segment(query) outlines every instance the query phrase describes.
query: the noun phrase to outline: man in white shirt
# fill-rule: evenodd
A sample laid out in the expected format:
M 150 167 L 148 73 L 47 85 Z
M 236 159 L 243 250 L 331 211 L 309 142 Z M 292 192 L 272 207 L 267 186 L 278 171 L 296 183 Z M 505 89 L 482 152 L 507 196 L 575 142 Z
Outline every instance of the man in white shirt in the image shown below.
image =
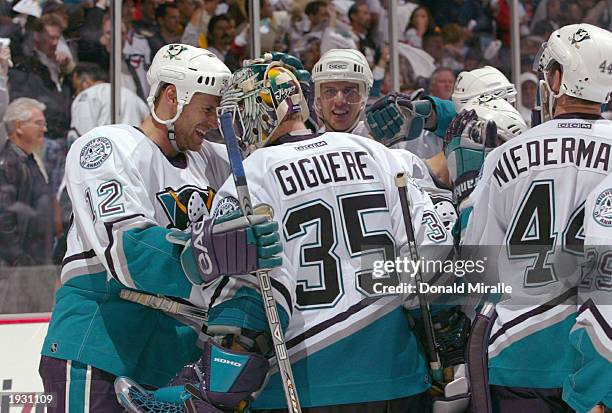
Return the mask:
M 79 137 L 95 127 L 103 125 L 111 124 L 110 84 L 106 73 L 97 65 L 93 63 L 80 63 L 75 69 L 72 76 L 73 87 L 77 95 L 71 106 L 71 127 L 68 133 L 68 143 L 70 144 Z M 121 116 L 116 122 L 134 126 L 138 126 L 149 113 L 148 107 L 133 91 L 124 86 L 122 90 L 120 112 Z

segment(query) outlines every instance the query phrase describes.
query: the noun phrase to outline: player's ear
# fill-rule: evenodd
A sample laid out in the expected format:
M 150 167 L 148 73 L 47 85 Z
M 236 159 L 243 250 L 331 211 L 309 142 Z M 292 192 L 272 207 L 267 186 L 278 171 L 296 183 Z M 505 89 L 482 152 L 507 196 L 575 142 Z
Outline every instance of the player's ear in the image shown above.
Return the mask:
M 549 73 L 548 80 L 549 78 L 549 85 L 551 89 L 554 93 L 558 93 L 560 89 L 562 78 L 562 73 L 560 69 L 556 67 L 554 67 Z
M 171 103 L 177 103 L 177 98 L 176 87 L 173 85 L 168 85 L 164 90 L 164 95 L 166 100 Z

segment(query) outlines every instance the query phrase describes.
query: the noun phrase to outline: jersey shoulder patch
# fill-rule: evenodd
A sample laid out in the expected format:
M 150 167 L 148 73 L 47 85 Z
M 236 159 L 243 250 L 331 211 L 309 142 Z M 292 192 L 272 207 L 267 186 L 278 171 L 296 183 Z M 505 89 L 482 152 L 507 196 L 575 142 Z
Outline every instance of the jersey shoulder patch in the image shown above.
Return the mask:
M 219 201 L 218 205 L 216 207 L 213 215 L 213 219 L 226 215 L 236 210 L 240 210 L 240 203 L 235 197 L 231 196 L 227 196 Z
M 612 227 L 612 188 L 608 188 L 603 191 L 596 197 L 593 212 L 593 217 L 596 222 L 601 225 L 607 227 Z
M 111 141 L 105 137 L 95 137 L 85 144 L 80 153 L 80 164 L 83 169 L 95 169 L 102 165 L 109 157 L 112 152 L 113 148 Z

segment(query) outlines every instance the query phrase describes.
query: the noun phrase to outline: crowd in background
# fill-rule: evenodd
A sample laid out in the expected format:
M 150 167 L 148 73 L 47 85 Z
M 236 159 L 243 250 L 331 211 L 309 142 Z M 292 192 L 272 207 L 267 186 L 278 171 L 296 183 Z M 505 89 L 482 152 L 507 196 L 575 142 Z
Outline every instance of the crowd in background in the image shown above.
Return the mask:
M 0 0 L 0 133 L 0 266 L 59 264 L 63 255 L 62 240 L 70 223 L 70 206 L 61 184 L 65 157 L 71 143 L 93 127 L 110 123 L 109 59 L 111 26 L 108 0 Z M 450 100 L 456 76 L 461 71 L 491 65 L 510 75 L 510 8 L 507 0 L 421 0 L 417 2 L 399 2 L 400 91 L 409 92 L 422 87 L 429 94 Z M 249 53 L 248 5 L 246 0 L 122 0 L 123 59 L 122 63 L 122 122 L 137 126 L 148 115 L 146 70 L 157 50 L 165 44 L 179 42 L 206 48 L 216 54 L 232 70 L 237 69 Z M 291 53 L 301 59 L 309 71 L 324 51 L 334 48 L 358 48 L 366 57 L 377 81 L 371 93 L 373 99 L 390 91 L 387 0 L 260 0 L 260 37 L 263 51 L 272 50 Z M 612 0 L 520 0 L 521 80 L 522 101 L 516 106 L 528 121 L 535 102 L 537 78 L 530 70 L 540 44 L 556 29 L 567 24 L 586 22 L 609 29 L 612 24 Z

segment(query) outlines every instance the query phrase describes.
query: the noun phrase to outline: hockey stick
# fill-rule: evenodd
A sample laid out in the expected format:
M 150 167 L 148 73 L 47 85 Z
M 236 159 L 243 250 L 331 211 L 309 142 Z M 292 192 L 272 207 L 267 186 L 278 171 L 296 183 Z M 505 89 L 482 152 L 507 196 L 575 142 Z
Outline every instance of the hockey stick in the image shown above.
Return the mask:
M 280 324 L 276 301 L 273 295 L 269 270 L 258 270 L 256 274 L 265 309 L 266 316 L 271 333 L 278 365 L 280 376 L 288 406 L 289 413 L 301 413 L 301 409 L 285 342 L 284 334 Z M 242 161 L 242 155 L 238 144 L 233 125 L 233 115 L 238 109 L 233 107 L 232 112 L 224 112 L 219 115 L 220 127 L 226 146 L 227 152 L 240 206 L 245 217 L 253 213 L 246 177 Z
M 443 383 L 443 372 L 435 341 L 434 331 L 429 304 L 426 298 L 419 293 L 420 285 L 423 284 L 422 276 L 419 265 L 415 267 L 415 277 L 417 284 L 417 296 L 424 324 L 425 335 L 430 367 L 434 382 Z M 417 263 L 419 259 L 413 225 L 410 210 L 407 191 L 408 180 L 406 172 L 401 172 L 396 175 L 395 180 L 395 184 L 398 189 L 400 201 L 407 238 L 408 248 L 409 246 L 410 258 Z

